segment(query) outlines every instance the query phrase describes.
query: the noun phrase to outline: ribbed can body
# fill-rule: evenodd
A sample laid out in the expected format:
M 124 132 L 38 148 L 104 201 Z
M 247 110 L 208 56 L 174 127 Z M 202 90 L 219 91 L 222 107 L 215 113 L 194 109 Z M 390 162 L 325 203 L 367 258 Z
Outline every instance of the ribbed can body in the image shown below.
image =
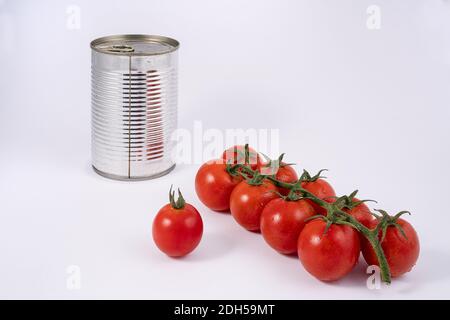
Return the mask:
M 105 176 L 122 180 L 147 179 L 156 177 L 164 174 L 171 170 L 175 165 L 172 159 L 173 142 L 171 136 L 177 125 L 177 50 L 168 53 L 152 55 L 112 54 L 92 50 L 91 87 L 92 91 L 92 165 L 97 172 Z

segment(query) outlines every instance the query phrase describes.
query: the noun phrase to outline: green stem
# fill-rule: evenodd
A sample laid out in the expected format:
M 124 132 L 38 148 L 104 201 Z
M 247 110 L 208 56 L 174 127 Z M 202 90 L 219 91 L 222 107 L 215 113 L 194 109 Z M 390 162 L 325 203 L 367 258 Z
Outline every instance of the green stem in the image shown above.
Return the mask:
M 381 278 L 383 282 L 387 283 L 391 283 L 391 278 L 389 266 L 378 236 L 378 229 L 371 230 L 362 224 L 352 216 L 346 212 L 341 210 L 336 211 L 342 215 L 346 217 L 352 227 L 356 229 L 368 240 L 372 247 L 376 255 L 378 260 L 381 273 Z
M 370 236 L 369 236 L 363 233 L 363 234 L 369 242 L 371 245 L 377 257 L 381 273 L 381 278 L 383 282 L 390 284 L 391 282 L 391 278 L 389 266 L 385 255 L 381 246 L 381 244 L 379 240 L 378 235 L 374 235 L 372 232 Z
M 391 278 L 389 266 L 378 236 L 379 232 L 378 228 L 371 230 L 366 227 L 357 220 L 351 215 L 344 211 L 335 204 L 329 203 L 317 197 L 312 193 L 301 187 L 301 181 L 294 183 L 286 183 L 278 180 L 273 176 L 266 176 L 264 177 L 273 182 L 276 186 L 292 190 L 294 189 L 299 192 L 304 196 L 327 210 L 327 217 L 333 221 L 336 221 L 336 213 L 345 218 L 342 222 L 349 225 L 364 235 L 364 236 L 371 245 L 377 257 L 381 273 L 381 280 L 386 283 L 391 283 Z M 235 165 L 242 168 L 240 174 L 244 173 L 249 174 L 254 176 L 257 173 L 247 166 Z
M 171 205 L 174 209 L 183 209 L 186 203 L 183 196 L 182 195 L 180 190 L 178 187 L 178 198 L 179 199 L 175 200 L 175 191 L 172 191 L 172 187 L 174 186 L 171 186 L 169 192 L 169 201 Z
M 295 184 L 287 183 L 277 180 L 276 178 L 272 176 L 268 176 L 267 179 L 273 182 L 277 187 L 281 187 L 283 188 L 292 190 L 294 187 L 303 194 L 307 196 L 311 200 L 323 207 L 328 208 L 330 204 L 322 199 L 318 198 L 313 194 L 305 189 L 302 188 L 302 187 Z
M 381 273 L 381 278 L 383 282 L 387 283 L 391 283 L 391 278 L 389 266 L 385 255 L 382 248 L 378 235 L 378 229 L 371 230 L 366 227 L 357 220 L 352 216 L 344 211 L 334 208 L 335 212 L 338 213 L 347 218 L 353 228 L 357 229 L 368 240 L 372 247 L 376 255 L 378 260 Z M 276 178 L 269 176 L 268 179 L 273 182 L 276 186 L 288 189 L 291 189 L 295 187 L 302 193 L 319 205 L 325 208 L 328 211 L 334 207 L 327 202 L 317 197 L 313 194 L 299 186 L 294 186 L 296 185 L 279 181 Z

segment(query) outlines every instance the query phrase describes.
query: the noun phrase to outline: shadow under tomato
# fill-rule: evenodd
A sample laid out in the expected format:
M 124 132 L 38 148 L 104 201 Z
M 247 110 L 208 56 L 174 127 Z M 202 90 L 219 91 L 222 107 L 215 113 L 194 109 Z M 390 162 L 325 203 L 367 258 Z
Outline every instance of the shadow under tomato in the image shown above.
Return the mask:
M 404 294 L 415 292 L 419 292 L 424 285 L 437 282 L 441 282 L 450 276 L 446 267 L 443 267 L 450 265 L 450 254 L 434 250 L 421 249 L 420 255 L 416 265 L 412 269 L 412 270 L 399 277 L 392 278 L 392 281 L 390 286 L 391 293 Z M 367 281 L 371 274 L 367 272 L 367 264 L 362 256 L 361 256 L 358 263 L 352 271 L 352 272 L 342 279 L 332 282 L 322 282 L 325 284 L 333 286 L 354 287 L 367 287 Z M 384 292 L 384 290 L 369 290 L 375 294 Z
M 358 262 L 355 266 L 352 271 L 343 278 L 335 281 L 324 281 L 316 280 L 324 285 L 342 287 L 353 287 L 357 288 L 366 287 L 366 283 L 369 276 L 369 274 L 366 274 L 367 265 L 361 254 Z
M 231 214 L 230 210 L 214 211 L 210 209 L 207 208 L 207 210 L 211 211 L 212 213 L 221 214 L 227 215 L 231 215 Z
M 279 252 L 276 250 L 268 246 L 270 250 L 277 253 L 281 258 L 281 259 L 286 258 L 288 259 L 299 260 L 297 251 L 292 253 L 286 254 Z
M 289 254 L 284 254 L 280 253 L 281 256 L 291 259 L 299 260 L 298 253 L 296 252 Z

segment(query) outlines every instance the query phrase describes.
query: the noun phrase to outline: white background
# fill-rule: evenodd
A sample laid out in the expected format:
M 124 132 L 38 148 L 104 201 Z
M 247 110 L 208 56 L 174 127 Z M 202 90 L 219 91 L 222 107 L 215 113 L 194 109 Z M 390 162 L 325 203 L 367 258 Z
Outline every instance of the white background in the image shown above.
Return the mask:
M 356 1 L 133 1 L 4 1 L 0 2 L 0 153 L 0 298 L 271 298 L 275 299 L 330 298 L 358 299 L 425 298 L 450 298 L 449 182 L 450 58 L 450 0 Z M 180 40 L 179 126 L 191 130 L 196 119 L 202 121 L 204 128 L 280 128 L 280 149 L 287 153 L 287 160 L 312 171 L 329 168 L 328 178 L 340 195 L 358 188 L 362 197 L 377 199 L 380 207 L 394 213 L 407 208 L 414 214 L 407 219 L 417 228 L 421 242 L 421 257 L 412 272 L 380 290 L 367 290 L 363 262 L 345 279 L 332 284 L 321 283 L 305 272 L 297 259 L 281 256 L 267 246 L 260 235 L 243 231 L 228 214 L 212 213 L 200 203 L 194 192 L 193 181 L 198 165 L 180 165 L 169 175 L 156 180 L 131 183 L 108 180 L 95 174 L 90 166 L 90 41 L 99 36 L 124 33 L 166 34 Z M 203 216 L 205 228 L 203 240 L 195 252 L 183 259 L 171 259 L 160 253 L 151 240 L 151 220 L 167 199 L 168 189 L 171 183 L 182 188 L 187 200 L 198 208 Z M 81 267 L 81 290 L 66 289 L 67 269 L 71 264 Z M 366 25 L 368 7 L 373 4 L 381 8 L 381 30 L 369 30 Z M 80 29 L 68 29 L 66 10 L 72 4 L 81 9 Z

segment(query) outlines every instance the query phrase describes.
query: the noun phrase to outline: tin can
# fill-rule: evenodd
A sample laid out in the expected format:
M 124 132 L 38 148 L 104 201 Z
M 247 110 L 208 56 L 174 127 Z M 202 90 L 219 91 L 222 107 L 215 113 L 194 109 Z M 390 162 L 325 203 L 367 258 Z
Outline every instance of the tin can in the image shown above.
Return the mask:
M 99 38 L 90 43 L 92 54 L 91 75 L 92 137 L 92 165 L 95 171 L 105 177 L 122 180 L 141 180 L 159 177 L 171 171 L 175 165 L 171 157 L 174 144 L 170 137 L 177 126 L 177 89 L 178 41 L 167 37 L 148 35 L 116 35 Z

